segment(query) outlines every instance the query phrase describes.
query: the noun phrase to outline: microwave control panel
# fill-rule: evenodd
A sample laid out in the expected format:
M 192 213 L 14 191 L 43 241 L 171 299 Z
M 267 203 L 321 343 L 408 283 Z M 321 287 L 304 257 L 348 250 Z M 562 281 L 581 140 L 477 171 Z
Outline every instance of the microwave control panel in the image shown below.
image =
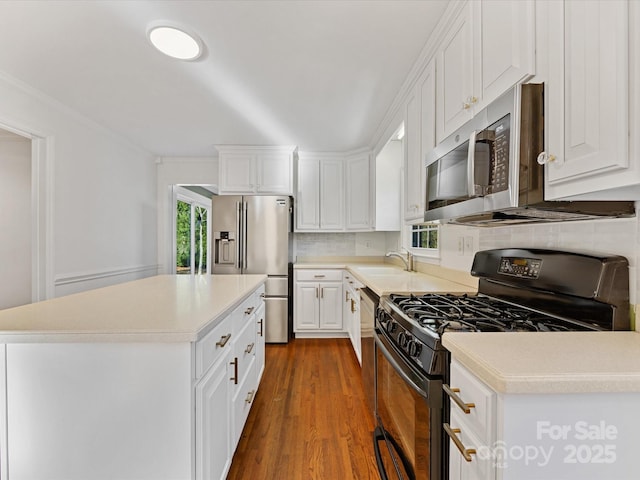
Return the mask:
M 537 279 L 539 276 L 542 263 L 541 259 L 524 258 L 506 257 L 502 257 L 499 264 L 498 273 L 514 276 Z
M 510 132 L 510 115 L 507 115 L 493 124 L 487 129 L 494 132 L 494 136 L 491 175 L 491 190 L 493 193 L 507 190 L 509 185 L 509 158 L 510 144 L 509 140 Z

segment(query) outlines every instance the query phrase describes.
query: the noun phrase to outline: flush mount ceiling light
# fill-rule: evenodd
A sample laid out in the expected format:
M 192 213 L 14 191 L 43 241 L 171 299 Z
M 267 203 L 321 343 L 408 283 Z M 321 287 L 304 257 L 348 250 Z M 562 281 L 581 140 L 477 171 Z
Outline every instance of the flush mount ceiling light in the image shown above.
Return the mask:
M 196 60 L 202 56 L 204 50 L 204 46 L 202 42 L 197 36 L 192 33 L 187 33 L 182 27 L 178 27 L 164 23 L 153 24 L 148 30 L 147 34 L 150 41 L 154 47 L 164 54 L 173 58 L 190 61 Z

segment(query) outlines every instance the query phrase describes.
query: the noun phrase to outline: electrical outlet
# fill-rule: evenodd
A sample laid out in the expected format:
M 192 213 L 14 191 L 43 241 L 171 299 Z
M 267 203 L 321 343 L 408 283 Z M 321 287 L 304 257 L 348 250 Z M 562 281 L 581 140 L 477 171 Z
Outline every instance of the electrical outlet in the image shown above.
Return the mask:
M 458 246 L 457 251 L 458 255 L 464 255 L 465 241 L 463 236 L 459 236 L 458 239 Z
M 467 255 L 472 253 L 474 249 L 473 244 L 473 236 L 465 236 L 464 239 L 464 251 Z

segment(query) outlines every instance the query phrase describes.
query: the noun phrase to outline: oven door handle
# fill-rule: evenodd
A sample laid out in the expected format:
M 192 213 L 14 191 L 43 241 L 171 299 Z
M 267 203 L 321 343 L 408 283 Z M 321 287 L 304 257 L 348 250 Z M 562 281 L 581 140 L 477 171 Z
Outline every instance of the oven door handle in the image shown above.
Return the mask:
M 385 345 L 384 341 L 374 329 L 374 339 L 381 351 L 397 373 L 417 392 L 426 399 L 429 399 L 427 392 L 422 388 L 407 374 L 406 369 L 402 367 L 397 359 L 395 358 L 394 353 L 390 348 L 394 348 L 393 347 Z

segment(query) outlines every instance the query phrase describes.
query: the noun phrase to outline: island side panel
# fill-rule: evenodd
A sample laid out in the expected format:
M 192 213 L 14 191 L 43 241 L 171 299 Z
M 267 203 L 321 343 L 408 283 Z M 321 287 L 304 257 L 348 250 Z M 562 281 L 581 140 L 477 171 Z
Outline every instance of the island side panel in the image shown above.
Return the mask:
M 192 422 L 191 347 L 189 343 L 59 343 L 55 344 L 6 344 L 6 360 L 8 479 L 38 478 L 74 480 L 99 479 L 139 480 L 192 479 Z

